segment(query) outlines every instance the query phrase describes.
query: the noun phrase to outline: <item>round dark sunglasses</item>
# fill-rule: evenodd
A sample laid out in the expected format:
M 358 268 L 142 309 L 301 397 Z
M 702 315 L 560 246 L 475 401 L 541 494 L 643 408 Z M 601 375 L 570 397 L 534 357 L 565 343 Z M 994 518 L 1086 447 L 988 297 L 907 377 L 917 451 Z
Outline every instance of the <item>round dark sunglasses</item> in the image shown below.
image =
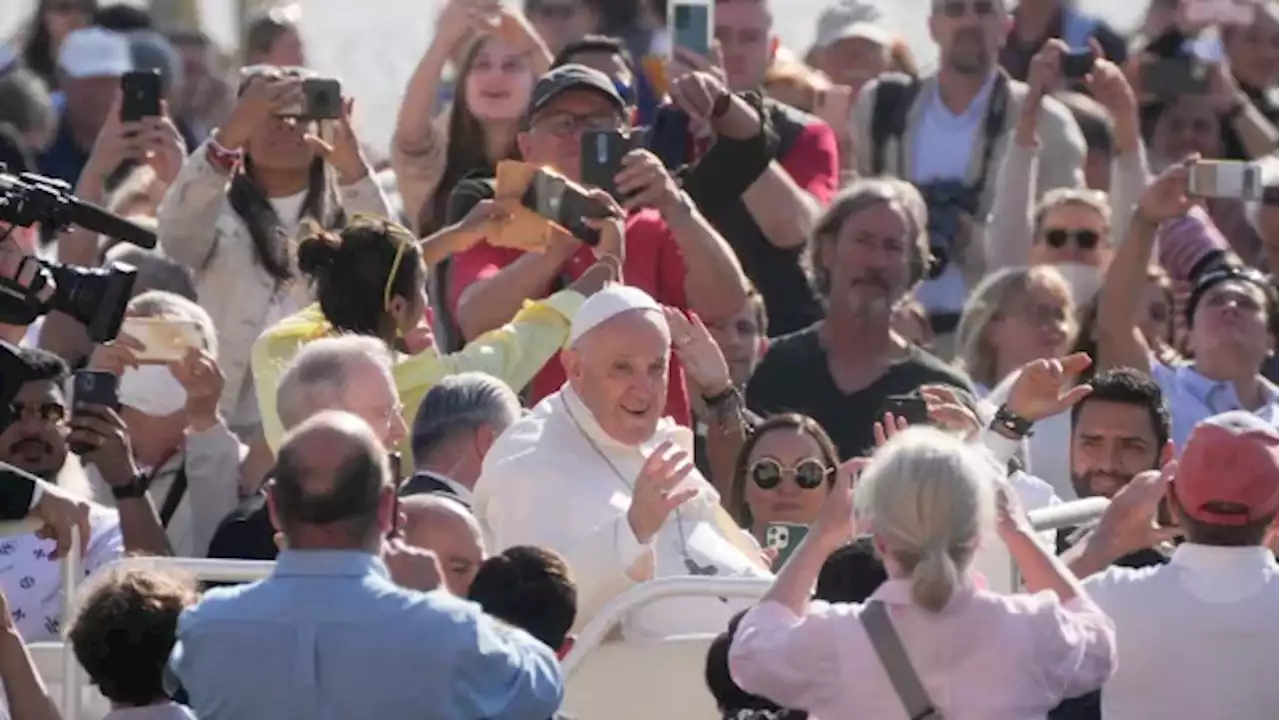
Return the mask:
M 791 467 L 786 467 L 773 458 L 762 458 L 754 463 L 749 470 L 749 476 L 760 489 L 771 490 L 779 486 L 786 475 L 791 475 L 796 483 L 801 489 L 810 490 L 820 487 L 834 470 L 817 459 L 805 459 Z
M 1101 240 L 1100 234 L 1092 230 L 1077 230 L 1054 229 L 1045 231 L 1044 236 L 1048 245 L 1056 249 L 1061 249 L 1074 240 L 1075 244 L 1083 250 L 1091 250 L 1096 248 Z

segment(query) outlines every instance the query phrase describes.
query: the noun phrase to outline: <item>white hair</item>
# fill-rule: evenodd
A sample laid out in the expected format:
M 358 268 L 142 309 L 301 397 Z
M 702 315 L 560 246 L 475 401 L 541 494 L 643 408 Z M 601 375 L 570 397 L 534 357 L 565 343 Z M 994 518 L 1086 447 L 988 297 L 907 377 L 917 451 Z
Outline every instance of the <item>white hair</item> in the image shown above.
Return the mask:
M 855 492 L 856 516 L 869 520 L 873 532 L 899 566 L 910 576 L 913 600 L 926 611 L 939 612 L 951 598 L 963 572 L 971 562 L 981 537 L 993 521 L 995 484 L 998 480 L 998 468 L 978 449 L 950 434 L 926 426 L 908 428 L 878 450 L 860 477 Z
M 191 322 L 197 326 L 203 349 L 216 359 L 218 355 L 218 343 L 216 330 L 213 322 L 207 311 L 196 303 L 175 293 L 161 290 L 151 290 L 135 296 L 128 304 L 128 309 L 139 316 Z
M 342 402 L 347 380 L 352 369 L 363 364 L 373 364 L 386 373 L 389 381 L 392 362 L 390 351 L 383 342 L 373 337 L 353 334 L 320 339 L 307 344 L 294 359 L 281 378 L 277 391 L 277 411 L 281 422 L 286 430 L 294 427 L 323 410 L 342 409 Z

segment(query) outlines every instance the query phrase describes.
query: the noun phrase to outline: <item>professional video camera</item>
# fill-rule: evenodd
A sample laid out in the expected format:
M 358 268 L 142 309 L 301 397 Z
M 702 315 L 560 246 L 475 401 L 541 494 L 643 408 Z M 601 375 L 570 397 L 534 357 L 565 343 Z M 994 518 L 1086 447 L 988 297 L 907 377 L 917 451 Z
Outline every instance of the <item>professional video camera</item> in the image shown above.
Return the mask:
M 27 257 L 13 277 L 0 277 L 0 323 L 26 325 L 47 312 L 60 310 L 84 324 L 92 341 L 97 343 L 113 339 L 118 333 L 136 276 L 134 267 L 117 262 L 106 268 L 88 268 L 65 265 L 53 261 Z M 37 223 L 52 229 L 75 225 L 146 248 L 153 248 L 156 243 L 155 234 L 94 205 L 80 201 L 70 194 L 70 186 L 62 181 L 30 173 L 15 176 L 4 172 L 4 166 L 0 164 L 0 222 L 25 228 Z M 38 264 L 33 281 L 27 287 L 17 281 L 31 264 Z M 51 281 L 55 287 L 54 295 L 44 302 L 39 297 Z M 0 243 L 5 242 L 13 228 L 0 228 Z

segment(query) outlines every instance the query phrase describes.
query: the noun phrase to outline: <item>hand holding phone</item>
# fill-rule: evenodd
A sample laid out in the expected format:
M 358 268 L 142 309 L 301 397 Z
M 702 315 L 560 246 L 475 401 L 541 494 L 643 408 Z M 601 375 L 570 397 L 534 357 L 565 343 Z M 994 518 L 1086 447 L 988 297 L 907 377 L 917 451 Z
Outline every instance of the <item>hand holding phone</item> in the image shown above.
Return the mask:
M 623 158 L 632 150 L 637 148 L 638 135 L 616 131 L 588 131 L 583 132 L 581 138 L 581 152 L 582 164 L 581 175 L 583 186 L 600 188 L 620 202 L 624 199 L 617 190 L 616 178 L 623 168 Z
M 1263 172 L 1261 167 L 1256 163 L 1233 161 L 1222 161 L 1202 160 L 1195 163 L 1190 169 L 1188 180 L 1188 190 L 1191 195 L 1203 198 L 1228 198 L 1249 201 L 1259 201 L 1264 199 Z
M 667 9 L 668 21 L 668 36 L 671 42 L 671 60 L 675 59 L 674 48 L 684 48 L 708 58 L 711 54 L 714 27 L 713 12 L 713 0 L 672 0 Z
M 1061 57 L 1061 70 L 1063 78 L 1069 80 L 1079 80 L 1084 78 L 1092 72 L 1097 60 L 1097 53 L 1091 48 L 1080 50 L 1074 50 L 1063 53 Z
M 86 406 L 100 406 L 116 411 L 120 410 L 119 393 L 119 378 L 110 372 L 90 370 L 80 370 L 73 375 L 72 388 L 73 407 Z M 68 447 L 75 454 L 82 455 L 96 451 L 99 446 L 81 439 L 69 438 Z M 75 423 L 76 411 L 73 410 L 71 423 Z
M 120 333 L 136 341 L 133 353 L 138 362 L 159 364 L 182 361 L 190 349 L 202 347 L 201 327 L 193 321 L 151 317 L 128 317 L 122 325 Z
M 148 71 L 131 71 L 121 76 L 120 81 L 121 98 L 120 111 L 120 121 L 125 122 L 136 122 L 148 117 L 156 117 L 162 114 L 161 100 L 163 93 L 161 74 L 156 70 Z
M 773 568 L 782 568 L 810 531 L 810 526 L 792 523 L 769 523 L 765 529 L 765 547 L 773 550 L 777 553 Z
M 895 418 L 901 418 L 910 426 L 927 424 L 929 420 L 927 403 L 924 398 L 913 395 L 896 395 L 886 398 L 884 414 L 890 414 Z

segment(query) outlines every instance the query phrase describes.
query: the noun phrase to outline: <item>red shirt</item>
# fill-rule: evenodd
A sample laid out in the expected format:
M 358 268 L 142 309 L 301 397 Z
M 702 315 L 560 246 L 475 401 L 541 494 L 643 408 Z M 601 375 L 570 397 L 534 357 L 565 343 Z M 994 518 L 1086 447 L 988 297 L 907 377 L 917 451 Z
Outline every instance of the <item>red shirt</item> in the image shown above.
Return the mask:
M 626 256 L 623 270 L 627 284 L 644 290 L 662 304 L 684 310 L 689 309 L 685 289 L 685 266 L 681 252 L 667 225 L 656 210 L 647 209 L 629 216 L 626 227 Z M 453 256 L 449 268 L 449 303 L 455 318 L 462 293 L 474 282 L 492 277 L 524 254 L 521 250 L 493 246 L 483 241 L 464 252 Z M 690 426 L 690 409 L 683 370 L 673 354 L 670 368 L 666 414 L 683 425 Z M 560 389 L 567 377 L 558 356 L 547 363 L 532 383 L 532 400 L 536 402 Z M 572 283 L 596 262 L 590 247 L 584 244 L 560 269 L 564 286 Z M 552 287 L 542 289 L 541 297 L 551 294 Z

